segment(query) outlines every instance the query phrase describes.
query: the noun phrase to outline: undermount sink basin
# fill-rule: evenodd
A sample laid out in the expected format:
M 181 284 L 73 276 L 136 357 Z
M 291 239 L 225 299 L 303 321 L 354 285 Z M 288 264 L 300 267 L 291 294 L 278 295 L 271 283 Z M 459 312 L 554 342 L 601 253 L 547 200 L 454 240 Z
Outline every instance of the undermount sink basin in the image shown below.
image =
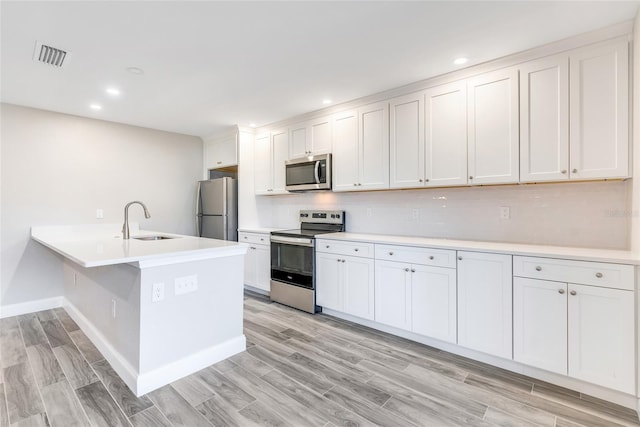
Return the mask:
M 147 236 L 142 236 L 132 237 L 133 239 L 142 240 L 157 240 L 174 239 L 174 237 L 159 235 L 149 235 Z

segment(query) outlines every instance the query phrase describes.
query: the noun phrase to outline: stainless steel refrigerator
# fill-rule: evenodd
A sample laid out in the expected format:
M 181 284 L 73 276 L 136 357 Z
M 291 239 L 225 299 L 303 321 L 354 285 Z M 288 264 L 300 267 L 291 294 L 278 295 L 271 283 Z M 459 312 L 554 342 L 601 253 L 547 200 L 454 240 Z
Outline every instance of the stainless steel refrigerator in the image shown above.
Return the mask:
M 228 177 L 203 181 L 199 181 L 196 198 L 196 232 L 198 236 L 208 238 L 237 241 L 237 179 Z

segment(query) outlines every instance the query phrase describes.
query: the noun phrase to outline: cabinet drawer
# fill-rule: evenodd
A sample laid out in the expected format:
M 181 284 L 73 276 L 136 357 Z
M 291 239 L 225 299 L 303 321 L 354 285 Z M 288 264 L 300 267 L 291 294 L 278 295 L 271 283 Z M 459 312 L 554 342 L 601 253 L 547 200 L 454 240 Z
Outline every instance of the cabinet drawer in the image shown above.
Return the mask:
M 244 243 L 255 244 L 270 245 L 270 234 L 255 233 L 239 232 L 238 235 L 238 241 Z
M 634 266 L 628 265 L 555 259 L 514 256 L 514 276 L 542 279 L 563 282 L 589 285 L 628 290 L 634 290 Z
M 355 242 L 347 242 L 331 240 L 324 240 L 318 239 L 316 242 L 316 248 L 317 252 L 321 252 L 342 255 L 348 255 L 360 257 L 373 257 L 374 249 L 373 251 L 374 244 Z
M 453 268 L 456 268 L 456 251 L 406 246 L 386 245 L 377 245 L 375 247 L 375 258 L 379 260 L 385 260 L 424 265 Z

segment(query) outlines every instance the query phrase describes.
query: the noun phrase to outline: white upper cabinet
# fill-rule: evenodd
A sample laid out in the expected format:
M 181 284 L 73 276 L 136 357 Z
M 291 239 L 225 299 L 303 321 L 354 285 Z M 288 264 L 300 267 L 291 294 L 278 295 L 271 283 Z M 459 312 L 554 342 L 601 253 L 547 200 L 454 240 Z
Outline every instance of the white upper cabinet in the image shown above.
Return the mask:
M 367 190 L 384 189 L 389 188 L 389 123 L 388 102 L 386 101 L 358 108 L 359 124 L 359 168 L 360 174 L 358 182 L 358 190 Z
M 204 141 L 204 166 L 206 170 L 237 165 L 238 163 L 238 156 L 237 133 L 221 138 Z
M 332 121 L 330 116 L 318 118 L 294 125 L 290 128 L 289 147 L 289 157 L 290 159 L 313 155 L 330 153 L 332 145 Z
M 428 89 L 425 95 L 425 182 L 427 186 L 444 186 L 467 185 L 467 86 L 465 81 L 461 81 Z
M 425 159 L 424 134 L 424 92 L 417 93 L 392 99 L 389 104 L 390 116 L 390 188 L 422 187 L 424 183 L 424 163 Z
M 359 177 L 358 164 L 358 115 L 356 110 L 336 114 L 332 120 L 334 133 L 333 142 L 333 151 L 332 166 L 333 170 L 332 183 L 333 191 L 351 191 L 355 189 Z
M 569 59 L 567 54 L 529 62 L 520 67 L 520 182 L 560 181 L 569 179 Z
M 518 95 L 518 71 L 515 67 L 484 74 L 467 81 L 468 93 L 468 171 L 470 184 L 485 184 L 516 183 L 519 179 L 519 136 Z
M 264 195 L 283 194 L 287 193 L 285 189 L 285 163 L 288 153 L 288 142 L 289 134 L 287 129 L 284 129 L 265 134 L 259 135 L 255 138 L 254 153 L 254 190 L 256 195 Z
M 353 111 L 349 111 L 337 114 L 333 118 L 333 191 L 351 191 L 384 189 L 389 188 L 389 128 L 388 105 L 386 101 L 363 107 Z
M 616 41 L 578 50 L 570 54 L 570 130 L 571 150 L 570 159 L 571 177 L 575 179 L 586 179 L 620 177 L 629 177 L 629 66 L 628 41 L 624 38 Z

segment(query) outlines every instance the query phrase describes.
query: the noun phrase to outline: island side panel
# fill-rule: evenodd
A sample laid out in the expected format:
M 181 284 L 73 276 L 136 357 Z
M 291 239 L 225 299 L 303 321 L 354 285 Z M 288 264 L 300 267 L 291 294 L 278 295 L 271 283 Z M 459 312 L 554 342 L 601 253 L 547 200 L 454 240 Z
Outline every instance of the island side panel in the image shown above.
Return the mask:
M 140 270 L 129 264 L 119 264 L 102 267 L 85 268 L 66 259 L 64 263 L 66 308 L 89 338 L 126 381 L 136 378 L 139 369 L 140 315 Z
M 243 296 L 244 254 L 221 256 L 205 260 L 141 268 L 140 373 L 137 393 L 144 393 L 176 379 L 194 372 L 244 350 L 246 345 L 243 329 Z M 195 276 L 198 288 L 192 292 L 176 295 L 176 281 Z M 164 299 L 152 302 L 153 284 L 164 283 Z

